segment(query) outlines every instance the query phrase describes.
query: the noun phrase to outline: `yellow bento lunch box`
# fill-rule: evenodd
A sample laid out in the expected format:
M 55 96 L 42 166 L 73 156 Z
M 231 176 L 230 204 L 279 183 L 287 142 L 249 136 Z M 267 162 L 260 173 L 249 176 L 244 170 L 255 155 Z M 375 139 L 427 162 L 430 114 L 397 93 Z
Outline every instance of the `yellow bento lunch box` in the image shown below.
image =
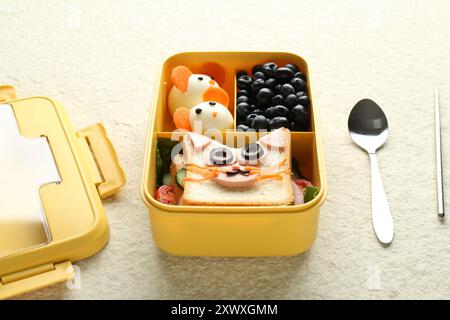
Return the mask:
M 141 191 L 143 199 L 148 208 L 153 238 L 159 247 L 164 251 L 175 255 L 192 256 L 287 256 L 302 253 L 311 247 L 316 237 L 319 218 L 319 210 L 326 197 L 327 189 L 317 101 L 310 67 L 303 58 L 295 54 L 278 52 L 188 52 L 177 54 L 168 58 L 162 65 L 156 79 L 153 98 L 150 111 Z M 224 71 L 221 87 L 229 94 L 232 113 L 236 114 L 236 73 L 240 70 L 250 71 L 252 66 L 268 62 L 273 61 L 278 64 L 291 63 L 296 64 L 307 77 L 308 93 L 310 98 L 311 130 L 307 132 L 291 132 L 292 154 L 297 160 L 301 170 L 320 191 L 312 201 L 301 205 L 279 206 L 211 206 L 169 205 L 161 203 L 155 199 L 156 179 L 155 175 L 156 165 L 156 140 L 161 137 L 169 138 L 175 128 L 167 106 L 168 93 L 171 87 L 171 70 L 180 64 L 186 66 L 194 73 L 208 73 L 209 68 L 221 67 Z M 233 136 L 246 135 L 246 132 L 236 132 L 236 121 Z
M 38 166 L 37 145 L 45 145 L 53 156 L 48 165 L 56 168 L 60 181 L 56 183 L 48 183 L 37 186 L 35 190 L 27 185 L 28 181 L 2 181 L 2 201 L 0 213 L 0 299 L 4 299 L 69 279 L 74 276 L 73 262 L 94 255 L 106 245 L 109 237 L 108 225 L 101 200 L 115 194 L 125 182 L 125 177 L 114 149 L 101 124 L 96 124 L 79 131 L 73 129 L 62 107 L 58 102 L 46 97 L 33 97 L 18 99 L 12 86 L 0 86 L 0 106 L 3 116 L 10 114 L 15 125 L 11 126 L 21 145 L 19 149 L 4 136 L 0 138 L 0 148 L 9 147 L 9 151 L 1 150 L 3 158 L 7 153 L 30 149 L 29 159 L 13 156 L 10 168 L 0 168 L 2 175 L 13 177 L 36 177 L 36 172 L 49 170 Z M 30 207 L 29 199 L 40 199 L 41 210 L 37 209 L 37 216 L 33 216 L 27 211 Z M 8 185 L 15 185 L 18 192 L 8 192 Z M 5 199 L 4 191 L 16 200 Z

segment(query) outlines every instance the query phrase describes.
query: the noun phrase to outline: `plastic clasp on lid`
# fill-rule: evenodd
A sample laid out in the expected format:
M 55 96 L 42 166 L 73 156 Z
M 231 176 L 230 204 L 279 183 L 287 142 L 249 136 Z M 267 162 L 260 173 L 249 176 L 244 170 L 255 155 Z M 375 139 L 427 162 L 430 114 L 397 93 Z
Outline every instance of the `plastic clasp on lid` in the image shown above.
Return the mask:
M 77 132 L 78 137 L 84 138 L 89 146 L 92 154 L 97 165 L 99 173 L 102 177 L 102 182 L 97 185 L 97 189 L 100 196 L 103 199 L 107 198 L 117 193 L 119 190 L 126 182 L 124 171 L 119 162 L 116 151 L 107 135 L 104 127 L 100 122 Z

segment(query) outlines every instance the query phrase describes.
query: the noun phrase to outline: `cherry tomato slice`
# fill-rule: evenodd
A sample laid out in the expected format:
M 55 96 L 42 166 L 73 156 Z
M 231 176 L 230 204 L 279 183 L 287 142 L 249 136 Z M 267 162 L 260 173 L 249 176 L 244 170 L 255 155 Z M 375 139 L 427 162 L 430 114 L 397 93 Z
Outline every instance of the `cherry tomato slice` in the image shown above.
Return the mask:
M 155 198 L 160 202 L 165 204 L 169 204 L 173 205 L 176 204 L 175 190 L 173 186 L 164 185 L 162 186 L 161 186 L 157 189 Z

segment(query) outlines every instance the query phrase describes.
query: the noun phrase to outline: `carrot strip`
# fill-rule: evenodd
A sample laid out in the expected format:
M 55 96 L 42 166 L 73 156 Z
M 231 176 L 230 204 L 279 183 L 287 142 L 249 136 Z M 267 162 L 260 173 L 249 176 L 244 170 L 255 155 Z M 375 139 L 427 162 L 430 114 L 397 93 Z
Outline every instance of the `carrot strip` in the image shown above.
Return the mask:
M 278 172 L 276 172 L 276 174 L 291 173 L 290 171 L 291 170 L 286 169 L 282 170 Z
M 186 165 L 189 166 L 190 166 L 198 168 L 198 169 L 209 170 L 210 168 L 198 165 L 199 164 L 194 163 L 190 163 Z
M 283 178 L 281 174 L 285 173 L 289 173 L 291 172 L 287 169 L 271 174 L 263 175 L 259 175 L 261 176 L 257 177 L 257 181 L 259 181 L 269 179 L 273 179 L 282 180 Z
M 269 167 L 264 168 L 264 167 L 246 166 L 245 167 L 244 166 L 245 170 L 268 170 L 282 166 L 287 162 L 287 159 L 285 157 L 284 159 L 279 162 L 279 163 Z
M 263 180 L 272 179 L 281 180 L 284 178 L 281 175 L 277 174 L 272 174 L 270 175 L 266 175 L 257 177 L 256 179 L 258 182 Z
M 187 167 L 186 165 L 186 170 L 196 173 L 201 174 L 206 174 L 210 172 L 210 171 L 206 169 L 202 169 L 195 167 L 191 167 L 189 164 Z
M 244 170 L 261 170 L 261 167 L 250 166 L 246 166 L 245 165 Z
M 219 168 L 215 167 L 210 169 L 215 172 L 227 173 L 225 172 L 230 171 L 223 168 Z
M 287 162 L 287 158 L 284 158 L 278 165 L 278 166 L 282 166 L 283 165 Z

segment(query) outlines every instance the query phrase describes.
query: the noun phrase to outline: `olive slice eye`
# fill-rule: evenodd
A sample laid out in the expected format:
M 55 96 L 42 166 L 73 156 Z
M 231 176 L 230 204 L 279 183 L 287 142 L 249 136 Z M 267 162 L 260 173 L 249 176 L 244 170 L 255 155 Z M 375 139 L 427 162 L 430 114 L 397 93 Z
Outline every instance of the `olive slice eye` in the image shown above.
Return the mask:
M 258 143 L 252 143 L 245 145 L 241 150 L 241 154 L 242 158 L 246 161 L 256 161 L 263 157 L 265 153 L 265 151 L 263 147 Z
M 211 164 L 216 165 L 228 165 L 233 163 L 234 161 L 234 155 L 231 149 L 226 147 L 216 147 L 210 151 L 210 160 Z

